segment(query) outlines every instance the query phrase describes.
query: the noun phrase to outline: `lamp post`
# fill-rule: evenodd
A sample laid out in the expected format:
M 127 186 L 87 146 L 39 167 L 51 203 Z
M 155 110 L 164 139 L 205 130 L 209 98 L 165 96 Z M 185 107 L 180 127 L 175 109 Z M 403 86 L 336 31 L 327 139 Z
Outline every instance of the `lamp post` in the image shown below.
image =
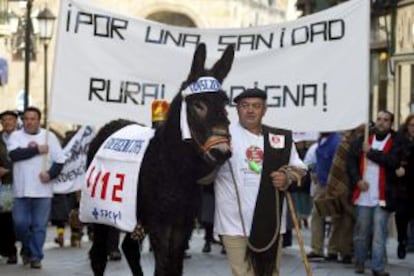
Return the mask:
M 48 108 L 47 110 L 48 104 L 48 75 L 47 77 L 48 72 L 47 68 L 48 54 L 48 44 L 51 39 L 53 34 L 54 24 L 56 18 L 54 14 L 46 7 L 40 11 L 37 17 L 39 28 L 39 39 L 43 42 L 44 52 L 44 125 L 47 126 Z
M 10 2 L 26 2 L 25 26 L 24 45 L 25 45 L 24 50 L 24 109 L 26 109 L 28 105 L 29 101 L 29 93 L 30 75 L 29 77 L 30 71 L 30 62 L 32 46 L 31 39 L 32 27 L 31 18 L 31 14 L 32 4 L 33 0 L 7 0 Z

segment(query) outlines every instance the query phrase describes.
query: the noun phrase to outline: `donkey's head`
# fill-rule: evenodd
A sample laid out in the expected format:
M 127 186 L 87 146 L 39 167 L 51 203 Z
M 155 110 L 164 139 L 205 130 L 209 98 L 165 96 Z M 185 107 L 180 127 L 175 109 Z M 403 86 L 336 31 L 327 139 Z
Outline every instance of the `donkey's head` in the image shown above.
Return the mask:
M 200 150 L 203 152 L 203 156 L 208 163 L 213 164 L 221 164 L 231 156 L 229 141 L 230 137 L 228 128 L 229 124 L 225 107 L 228 103 L 228 98 L 225 92 L 221 89 L 221 85 L 224 79 L 230 71 L 234 57 L 234 46 L 227 47 L 222 56 L 214 65 L 211 69 L 204 69 L 206 54 L 206 48 L 205 44 L 200 44 L 196 49 L 190 73 L 187 79 L 182 85 L 181 89 L 183 98 L 185 102 L 186 110 L 187 120 L 192 139 Z

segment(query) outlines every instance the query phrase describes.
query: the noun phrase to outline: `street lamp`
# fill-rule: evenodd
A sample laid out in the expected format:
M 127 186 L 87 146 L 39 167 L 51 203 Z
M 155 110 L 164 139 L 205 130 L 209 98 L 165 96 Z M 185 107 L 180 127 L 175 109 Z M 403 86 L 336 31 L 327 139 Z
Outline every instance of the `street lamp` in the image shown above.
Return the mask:
M 32 4 L 33 0 L 7 0 L 10 2 L 26 2 L 25 28 L 24 43 L 25 46 L 24 51 L 24 111 L 27 107 L 29 102 L 29 79 L 30 63 L 32 46 L 31 39 L 32 28 L 31 19 L 31 14 Z
M 43 42 L 44 50 L 44 125 L 47 126 L 47 119 L 48 113 L 47 109 L 48 103 L 48 81 L 47 72 L 48 74 L 47 66 L 48 56 L 47 52 L 48 48 L 48 44 L 52 37 L 54 28 L 54 23 L 56 19 L 55 15 L 46 7 L 40 11 L 37 17 L 39 29 L 39 39 Z

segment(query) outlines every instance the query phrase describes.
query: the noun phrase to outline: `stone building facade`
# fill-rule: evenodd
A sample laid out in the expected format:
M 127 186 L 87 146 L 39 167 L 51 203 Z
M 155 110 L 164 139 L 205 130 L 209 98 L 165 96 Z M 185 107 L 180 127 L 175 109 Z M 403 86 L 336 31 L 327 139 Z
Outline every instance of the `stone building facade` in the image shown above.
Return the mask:
M 158 21 L 164 23 L 183 26 L 202 28 L 235 28 L 270 24 L 285 21 L 295 16 L 295 1 L 285 0 L 180 0 L 91 0 L 91 4 L 100 8 L 132 17 Z M 0 57 L 5 59 L 8 63 L 9 79 L 7 84 L 0 86 L 0 110 L 9 109 L 22 109 L 23 105 L 24 83 L 24 42 L 16 43 L 23 33 L 24 26 L 20 25 L 17 29 L 12 30 L 11 21 L 0 19 Z M 36 33 L 33 38 L 33 59 L 30 63 L 30 74 L 29 104 L 44 108 L 44 54 L 42 42 L 37 39 Z M 10 12 L 23 19 L 26 9 L 26 2 L 6 0 L 0 0 L 0 15 L 4 19 L 7 13 L 10 19 Z M 48 60 L 48 88 L 50 84 L 53 67 L 55 36 L 49 43 Z M 33 0 L 32 16 L 34 20 L 39 11 L 45 7 L 45 1 Z M 61 0 L 47 0 L 47 6 L 57 17 Z M 36 32 L 36 24 L 33 20 L 34 32 Z

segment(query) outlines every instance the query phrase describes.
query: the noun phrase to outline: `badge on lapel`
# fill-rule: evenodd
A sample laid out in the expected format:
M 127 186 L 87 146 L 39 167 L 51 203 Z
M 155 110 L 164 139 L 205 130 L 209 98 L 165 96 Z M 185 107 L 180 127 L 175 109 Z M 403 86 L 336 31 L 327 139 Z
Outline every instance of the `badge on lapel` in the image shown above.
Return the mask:
M 279 149 L 283 149 L 285 146 L 285 136 L 283 135 L 274 135 L 276 134 L 269 133 L 269 141 L 272 148 Z

